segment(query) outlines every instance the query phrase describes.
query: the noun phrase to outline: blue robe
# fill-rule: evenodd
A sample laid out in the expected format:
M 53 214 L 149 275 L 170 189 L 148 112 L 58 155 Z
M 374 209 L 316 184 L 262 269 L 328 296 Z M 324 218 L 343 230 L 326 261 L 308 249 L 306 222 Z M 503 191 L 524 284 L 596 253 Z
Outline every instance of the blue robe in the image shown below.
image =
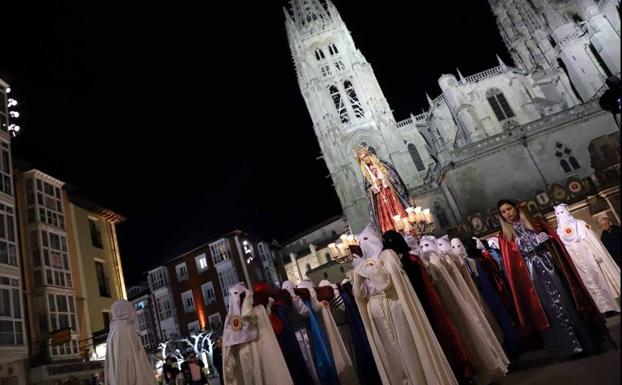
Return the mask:
M 347 317 L 352 337 L 352 341 L 359 374 L 360 383 L 363 385 L 380 385 L 381 381 L 377 369 L 361 316 L 353 298 L 348 291 L 342 290 L 340 294 L 346 309 Z
M 302 300 L 309 310 L 309 318 L 311 334 L 311 340 L 315 357 L 315 365 L 320 381 L 322 385 L 340 385 L 340 383 L 336 370 L 330 346 L 326 336 L 320 323 L 316 316 L 309 300 Z

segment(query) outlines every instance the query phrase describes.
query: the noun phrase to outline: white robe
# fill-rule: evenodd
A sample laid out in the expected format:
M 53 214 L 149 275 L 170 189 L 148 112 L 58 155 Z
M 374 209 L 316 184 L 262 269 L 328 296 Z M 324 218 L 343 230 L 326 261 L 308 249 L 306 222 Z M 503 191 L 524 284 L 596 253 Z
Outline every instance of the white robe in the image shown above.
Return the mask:
M 478 372 L 475 375 L 475 379 L 478 384 L 488 384 L 491 380 L 504 376 L 507 371 L 509 361 L 478 303 L 455 265 L 449 261 L 444 262 L 437 253 L 430 253 L 427 268 L 431 278 L 439 293 L 440 298 L 448 314 L 461 336 Z M 452 274 L 449 270 L 454 270 Z
M 360 311 L 380 376 L 384 385 L 457 385 L 457 381 L 433 332 L 428 320 L 395 252 L 391 250 L 384 250 L 377 259 L 369 258 L 356 264 L 354 275 L 353 293 Z
M 155 371 L 149 362 L 138 334 L 136 323 L 136 312 L 131 303 L 125 300 L 119 300 L 114 303 L 111 308 L 113 317 L 107 339 L 106 343 L 105 374 L 105 385 L 156 385 Z
M 223 334 L 223 381 L 225 385 L 293 385 L 293 381 L 287 367 L 264 305 L 253 306 L 253 291 L 245 290 L 245 286 L 240 283 L 230 288 L 229 307 Z M 240 305 L 239 293 L 246 292 L 245 298 Z M 236 328 L 236 324 L 242 326 Z
M 576 219 L 572 222 L 560 223 L 557 229 L 558 234 L 562 240 L 578 272 L 585 287 L 601 313 L 605 313 L 609 311 L 620 311 L 620 269 L 601 242 L 583 220 Z M 567 236 L 564 232 L 566 226 L 574 227 L 575 233 L 571 236 Z

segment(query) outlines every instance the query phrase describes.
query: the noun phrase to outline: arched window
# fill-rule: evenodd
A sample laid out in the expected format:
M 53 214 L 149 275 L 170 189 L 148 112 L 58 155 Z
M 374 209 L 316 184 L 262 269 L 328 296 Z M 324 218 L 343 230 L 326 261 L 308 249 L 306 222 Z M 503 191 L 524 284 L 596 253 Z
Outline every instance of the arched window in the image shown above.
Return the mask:
M 422 160 L 415 145 L 413 143 L 409 143 L 407 146 L 408 150 L 413 161 L 418 171 L 423 171 L 425 168 Z
M 325 253 L 325 258 L 327 263 L 331 262 L 332 258 L 331 260 L 331 256 L 330 253 Z
M 561 143 L 557 142 L 555 146 L 555 155 L 559 160 L 561 166 L 565 173 L 568 173 L 572 171 L 577 170 L 581 167 L 578 161 L 572 154 L 572 150 Z
M 338 114 L 342 123 L 346 123 L 349 122 L 349 117 L 344 103 L 340 93 L 337 87 L 333 85 L 329 88 L 331 97 L 336 108 Z
M 574 156 L 570 156 L 569 159 L 570 164 L 574 170 L 576 170 L 580 168 L 580 166 L 577 160 Z
M 346 80 L 344 83 L 344 88 L 349 99 L 351 105 L 357 118 L 361 118 L 364 116 L 364 112 L 362 108 L 359 100 L 353 86 L 351 82 Z
M 317 48 L 315 51 L 315 56 L 318 61 L 326 58 L 321 48 Z
M 486 97 L 497 118 L 500 122 L 504 120 L 515 116 L 507 100 L 503 94 L 500 90 L 496 88 L 491 88 L 486 93 Z
M 440 228 L 445 228 L 449 227 L 449 222 L 446 214 L 444 209 L 439 203 L 435 202 L 433 206 L 433 209 L 435 216 L 438 221 Z
M 337 47 L 336 47 L 334 43 L 331 42 L 328 47 L 330 55 L 334 55 L 338 53 Z

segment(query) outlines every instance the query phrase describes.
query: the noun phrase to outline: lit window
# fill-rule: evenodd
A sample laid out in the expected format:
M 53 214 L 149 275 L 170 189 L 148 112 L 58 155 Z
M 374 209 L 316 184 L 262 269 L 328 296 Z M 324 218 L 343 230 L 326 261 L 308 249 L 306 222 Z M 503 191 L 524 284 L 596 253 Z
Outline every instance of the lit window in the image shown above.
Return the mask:
M 205 253 L 203 253 L 195 257 L 195 260 L 198 272 L 200 273 L 208 269 L 207 257 Z

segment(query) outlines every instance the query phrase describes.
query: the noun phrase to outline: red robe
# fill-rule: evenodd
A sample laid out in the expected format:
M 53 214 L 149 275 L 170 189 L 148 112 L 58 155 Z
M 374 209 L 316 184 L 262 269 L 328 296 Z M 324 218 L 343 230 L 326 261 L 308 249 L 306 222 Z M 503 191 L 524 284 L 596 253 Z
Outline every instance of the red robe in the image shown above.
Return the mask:
M 409 260 L 403 259 L 403 264 L 409 278 L 413 286 L 437 338 L 456 377 L 461 380 L 472 377 L 475 372 L 474 364 L 455 326 L 448 316 L 425 268 L 417 256 L 410 254 Z
M 516 325 L 518 323 L 518 319 L 515 313 L 515 309 L 513 301 L 513 298 L 505 278 L 501 270 L 488 250 L 483 250 L 480 262 L 483 268 L 491 279 L 491 282 L 511 316 Z
M 507 279 L 512 293 L 515 308 L 519 323 L 519 329 L 522 335 L 526 336 L 548 328 L 549 323 L 532 282 L 517 244 L 515 240 L 510 241 L 505 238 L 502 232 L 498 236 Z M 562 279 L 571 293 L 579 313 L 585 316 L 589 321 L 593 321 L 599 329 L 604 330 L 604 320 L 601 316 L 579 277 L 577 270 L 557 234 L 552 230 L 541 220 L 536 218 L 532 223 L 536 233 L 544 232 L 550 237 L 550 241 L 545 244 Z

